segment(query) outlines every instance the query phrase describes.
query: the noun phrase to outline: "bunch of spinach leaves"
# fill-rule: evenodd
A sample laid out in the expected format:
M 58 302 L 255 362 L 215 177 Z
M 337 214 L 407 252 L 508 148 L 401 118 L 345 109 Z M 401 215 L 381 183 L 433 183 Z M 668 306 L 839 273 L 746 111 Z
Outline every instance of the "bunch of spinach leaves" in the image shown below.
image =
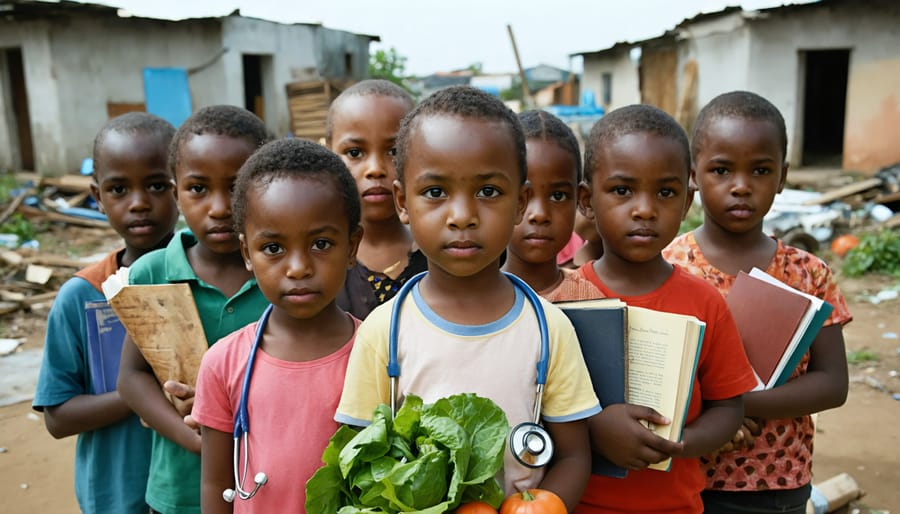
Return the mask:
M 503 489 L 495 477 L 502 467 L 508 429 L 506 414 L 492 401 L 472 394 L 460 394 L 441 399 L 426 406 L 419 397 L 409 394 L 393 420 L 388 406 L 382 404 L 375 410 L 371 424 L 360 431 L 343 426 L 333 435 L 322 456 L 324 464 L 306 484 L 306 509 L 309 514 L 411 513 L 436 514 L 452 510 L 462 503 L 479 500 L 498 506 L 504 498 Z

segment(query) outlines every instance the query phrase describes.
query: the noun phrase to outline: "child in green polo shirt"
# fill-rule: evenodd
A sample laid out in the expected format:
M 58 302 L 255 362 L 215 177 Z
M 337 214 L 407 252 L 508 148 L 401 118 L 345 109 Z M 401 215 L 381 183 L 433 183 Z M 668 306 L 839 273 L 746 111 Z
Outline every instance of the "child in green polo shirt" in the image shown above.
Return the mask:
M 239 168 L 255 150 L 267 141 L 268 133 L 262 121 L 247 110 L 231 106 L 219 105 L 201 109 L 185 121 L 176 133 L 170 148 L 168 165 L 174 174 L 177 203 L 190 230 L 177 233 L 166 248 L 152 252 L 137 260 L 130 268 L 129 281 L 133 284 L 155 284 L 185 282 L 190 285 L 208 343 L 212 344 L 222 337 L 258 319 L 268 303 L 244 264 L 232 218 L 231 205 L 232 188 Z M 118 388 L 123 399 L 155 431 L 154 436 L 146 500 L 153 511 L 165 514 L 200 514 L 200 434 L 184 422 L 183 417 L 166 398 L 150 367 L 129 336 L 124 342 Z

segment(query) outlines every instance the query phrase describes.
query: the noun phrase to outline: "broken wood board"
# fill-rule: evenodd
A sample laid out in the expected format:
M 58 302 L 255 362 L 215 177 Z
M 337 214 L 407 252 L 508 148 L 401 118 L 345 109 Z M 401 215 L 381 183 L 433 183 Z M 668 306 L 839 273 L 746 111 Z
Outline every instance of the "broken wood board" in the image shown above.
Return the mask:
M 33 217 L 53 221 L 62 222 L 73 225 L 95 228 L 110 228 L 108 221 L 103 221 L 67 215 L 56 212 L 43 210 L 28 206 L 22 205 L 18 207 L 17 211 L 30 218 Z
M 120 285 L 118 291 L 108 289 L 104 281 L 104 293 L 131 338 L 152 369 L 160 385 L 171 379 L 194 387 L 202 357 L 208 347 L 202 324 L 189 285 L 185 283 L 150 285 Z
M 870 178 L 825 192 L 819 197 L 805 201 L 803 205 L 819 205 L 829 203 L 836 200 L 841 199 L 847 196 L 862 192 L 872 188 L 881 186 L 883 181 L 879 178 Z
M 51 186 L 61 191 L 71 192 L 75 193 L 90 192 L 90 186 L 93 181 L 92 176 L 76 175 L 64 175 L 57 177 L 43 177 L 40 181 L 39 186 Z
M 34 264 L 30 264 L 26 269 L 26 275 L 25 280 L 31 283 L 44 285 L 49 281 L 53 274 L 52 268 L 47 267 Z

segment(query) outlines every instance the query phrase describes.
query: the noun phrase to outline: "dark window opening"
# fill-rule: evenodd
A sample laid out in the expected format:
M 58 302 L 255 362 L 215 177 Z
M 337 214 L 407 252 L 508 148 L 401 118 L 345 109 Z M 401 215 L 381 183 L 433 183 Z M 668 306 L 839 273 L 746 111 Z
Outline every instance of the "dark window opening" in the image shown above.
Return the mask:
M 803 166 L 841 166 L 843 152 L 846 99 L 850 51 L 846 49 L 838 50 L 810 51 L 805 53 L 805 70 L 802 162 Z

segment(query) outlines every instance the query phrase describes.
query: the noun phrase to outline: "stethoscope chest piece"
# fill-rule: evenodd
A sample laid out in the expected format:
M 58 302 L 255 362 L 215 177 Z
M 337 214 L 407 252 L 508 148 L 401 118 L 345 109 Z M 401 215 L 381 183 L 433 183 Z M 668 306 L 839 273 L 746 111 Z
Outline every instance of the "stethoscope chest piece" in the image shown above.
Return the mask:
M 509 445 L 511 452 L 518 462 L 525 466 L 532 468 L 537 468 L 547 465 L 552 458 L 554 449 L 552 440 L 547 431 L 540 424 L 529 422 L 523 422 L 514 427 L 511 431 L 509 437 Z

